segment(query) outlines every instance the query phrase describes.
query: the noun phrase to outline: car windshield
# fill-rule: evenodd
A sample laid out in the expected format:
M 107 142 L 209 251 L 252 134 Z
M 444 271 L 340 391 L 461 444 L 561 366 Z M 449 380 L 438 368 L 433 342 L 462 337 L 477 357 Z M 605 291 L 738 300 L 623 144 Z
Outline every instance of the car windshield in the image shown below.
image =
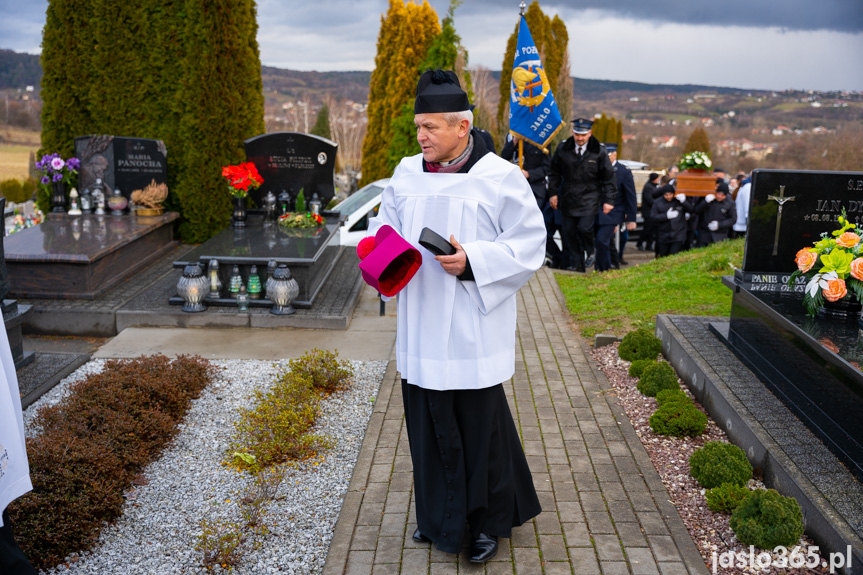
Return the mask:
M 362 188 L 332 209 L 346 216 L 351 214 L 378 195 L 382 193 L 383 189 L 380 185 L 372 183 Z

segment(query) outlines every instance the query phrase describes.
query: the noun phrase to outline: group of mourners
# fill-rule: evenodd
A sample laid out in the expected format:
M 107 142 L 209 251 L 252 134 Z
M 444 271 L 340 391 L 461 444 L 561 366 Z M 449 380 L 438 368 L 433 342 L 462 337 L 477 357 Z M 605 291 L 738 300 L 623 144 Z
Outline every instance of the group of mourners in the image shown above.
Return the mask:
M 645 226 L 635 247 L 640 250 L 654 250 L 657 257 L 674 254 L 695 247 L 703 247 L 716 242 L 744 236 L 746 231 L 750 178 L 742 172 L 727 181 L 723 169 L 715 169 L 715 191 L 705 196 L 687 196 L 676 191 L 676 176 L 679 170 L 675 165 L 665 174 L 651 173 L 642 190 L 642 200 L 641 211 Z

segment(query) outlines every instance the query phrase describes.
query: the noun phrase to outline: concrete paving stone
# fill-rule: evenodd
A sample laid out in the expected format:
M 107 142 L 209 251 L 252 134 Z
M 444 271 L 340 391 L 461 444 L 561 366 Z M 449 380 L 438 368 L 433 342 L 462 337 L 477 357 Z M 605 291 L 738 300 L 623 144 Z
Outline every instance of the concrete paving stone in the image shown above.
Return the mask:
M 588 453 L 591 461 L 594 465 L 601 464 L 612 465 L 612 459 L 606 447 L 602 446 L 592 447 L 588 446 Z
M 559 532 L 556 534 L 539 534 L 539 544 L 542 555 L 543 561 L 564 561 L 568 559 L 566 547 L 563 535 Z
M 345 575 L 371 575 L 374 556 L 374 551 L 351 551 L 348 555 L 345 571 Z
M 539 440 L 525 440 L 523 443 L 523 448 L 526 455 L 545 455 L 545 447 L 543 441 Z
M 532 471 L 532 475 L 534 483 L 534 486 L 537 491 L 548 492 L 552 492 L 552 482 L 551 484 L 550 476 L 546 473 Z
M 615 533 L 611 518 L 608 512 L 604 511 L 599 512 L 585 512 L 585 517 L 590 533 L 594 535 L 599 534 L 611 534 Z
M 545 420 L 554 421 L 556 425 L 557 418 L 557 414 L 553 407 L 539 407 L 535 401 L 534 405 L 538 416 L 540 420 Z
M 594 464 L 594 470 L 598 480 L 601 484 L 610 482 L 619 484 L 621 480 L 618 474 L 618 471 L 614 465 L 610 464 Z
M 589 407 L 578 407 L 573 409 L 573 413 L 576 419 L 579 423 L 583 433 L 600 433 L 597 424 L 596 426 L 593 410 Z
M 598 481 L 593 473 L 574 473 L 573 475 L 576 489 L 580 492 L 585 491 L 598 491 L 600 490 Z
M 374 455 L 373 464 L 384 465 L 388 465 L 392 466 L 396 451 L 396 447 L 385 447 L 379 446 L 374 451 Z
M 639 523 L 635 522 L 619 522 L 615 521 L 615 528 L 618 534 L 620 540 L 624 547 L 647 547 L 647 541 L 645 536 Z
M 573 575 L 573 569 L 569 562 L 556 562 L 544 561 L 544 575 Z
M 536 536 L 535 527 L 533 521 L 528 521 L 528 522 L 512 530 L 512 536 L 509 541 L 511 548 L 526 547 L 536 547 L 538 544 Z
M 404 472 L 400 472 L 398 473 L 393 473 L 389 483 L 390 487 L 389 491 L 410 491 L 412 487 L 412 473 Z
M 625 548 L 625 550 L 633 575 L 659 575 L 658 568 L 649 548 Z
M 574 501 L 570 502 L 557 502 L 557 511 L 561 522 L 584 522 L 583 511 L 579 502 Z
M 645 534 L 652 535 L 667 535 L 668 531 L 664 521 L 659 512 L 641 511 L 636 511 L 637 518 L 643 529 Z
M 630 575 L 629 567 L 625 561 L 601 561 L 600 566 L 603 575 Z
M 550 449 L 546 448 L 546 459 L 548 464 L 561 465 L 565 464 L 569 464 L 569 458 L 564 448 L 554 448 Z
M 651 492 L 645 490 L 639 491 L 628 490 L 629 498 L 635 511 L 640 512 L 644 511 L 647 512 L 654 511 L 658 508 L 656 502 Z
M 573 466 L 567 463 L 568 464 L 552 464 L 548 465 L 548 471 L 550 478 L 554 481 L 572 481 Z
M 496 557 L 486 564 L 485 575 L 513 575 L 514 571 L 514 568 L 511 561 L 504 563 L 495 561 Z
M 558 449 L 562 450 L 566 448 L 562 437 L 559 432 L 548 432 L 543 429 L 543 441 L 547 450 L 550 449 Z
M 636 522 L 637 518 L 633 509 L 629 501 L 624 500 L 608 501 L 608 508 L 615 523 L 622 522 Z
M 457 564 L 453 563 L 440 563 L 432 562 L 430 565 L 430 575 L 458 575 L 458 569 Z
M 429 549 L 430 556 L 430 562 L 435 563 L 447 563 L 458 564 L 458 555 L 442 551 L 438 549 L 433 545 L 429 544 L 425 544 L 425 548 Z
M 562 483 L 553 484 L 553 490 L 556 501 L 560 502 L 565 501 L 580 501 L 576 490 L 576 486 L 572 484 Z
M 607 561 L 624 561 L 625 557 L 622 549 L 620 540 L 616 534 L 595 534 L 593 537 L 595 548 L 600 562 Z
M 580 492 L 579 497 L 583 510 L 587 512 L 600 511 L 606 511 L 606 503 L 602 496 L 601 492 Z
M 351 542 L 351 550 L 376 550 L 377 544 L 379 530 L 378 526 L 373 526 L 359 525 L 355 527 L 353 538 Z
M 580 431 L 577 430 L 578 424 L 576 419 L 573 413 L 565 411 L 565 407 L 563 410 L 558 406 L 558 422 L 564 433 L 564 439 L 572 439 L 575 437 L 568 437 L 566 432 L 576 431 L 580 438 Z
M 397 455 L 394 460 L 393 467 L 393 473 L 412 472 L 412 467 L 411 458 L 407 455 Z
M 606 448 L 606 441 L 601 433 L 597 434 L 592 433 L 585 435 L 585 442 L 589 450 L 592 448 L 597 447 Z
M 513 550 L 513 558 L 514 572 L 518 575 L 534 575 L 542 573 L 542 567 L 538 548 L 525 548 L 515 547 Z
M 612 460 L 617 469 L 618 473 L 623 474 L 623 473 L 640 474 L 640 469 L 630 451 L 625 455 L 620 456 L 612 454 Z
M 392 463 L 388 464 L 380 464 L 372 465 L 369 477 L 369 482 L 389 482 L 392 469 Z
M 630 493 L 639 492 L 644 492 L 648 491 L 644 478 L 641 474 L 635 473 L 621 473 L 620 476 L 625 489 Z
M 601 432 L 607 443 L 618 442 L 623 442 L 624 440 L 622 433 L 620 429 L 620 424 L 616 420 L 612 420 L 610 425 L 600 425 Z
M 399 575 L 401 571 L 399 563 L 380 563 L 378 564 L 374 564 L 372 570 L 372 575 Z
M 543 510 L 551 510 L 555 509 L 556 505 L 553 493 L 549 492 L 538 492 L 537 494 L 539 502 Z
M 399 513 L 406 514 L 408 511 L 408 505 L 410 500 L 410 496 L 409 492 L 401 491 L 390 491 L 387 496 L 384 513 Z
M 546 469 L 547 465 L 546 460 L 544 455 L 526 455 L 526 459 L 529 467 L 532 469 Z
M 360 512 L 357 521 L 357 525 L 372 525 L 379 526 L 382 519 L 384 504 L 381 502 L 375 502 L 363 501 L 360 508 Z
M 577 458 L 587 458 L 587 447 L 582 439 L 568 440 L 564 439 L 564 446 L 572 462 Z
M 382 518 L 379 528 L 379 535 L 382 537 L 389 536 L 393 536 L 401 538 L 405 537 L 406 527 L 406 516 L 402 513 L 385 513 Z M 409 531 L 412 533 L 413 529 Z
M 603 495 L 607 501 L 628 500 L 628 496 L 621 483 L 618 482 L 614 483 L 602 483 L 600 486 Z
M 542 437 L 540 430 L 538 426 L 527 426 L 523 424 L 520 427 L 521 438 L 523 442 L 528 441 L 541 441 Z
M 382 536 L 377 539 L 377 544 L 375 558 L 375 563 L 398 563 L 400 560 L 401 552 L 403 545 L 404 537 L 398 537 Z
M 589 458 L 585 457 L 574 457 L 570 453 L 571 459 L 571 467 L 573 473 L 587 473 L 594 474 L 593 466 Z
M 569 547 L 570 560 L 574 573 L 581 575 L 592 575 L 601 573 L 598 561 L 592 547 Z
M 364 490 L 363 499 L 369 501 L 385 501 L 389 488 L 389 483 L 369 483 Z
M 684 563 L 672 562 L 659 562 L 658 565 L 661 575 L 688 575 L 689 573 Z
M 649 545 L 652 550 L 654 555 L 658 561 L 677 561 L 681 560 L 680 554 L 672 538 L 669 536 L 647 535 Z
M 404 549 L 402 555 L 402 567 L 401 572 L 405 574 L 422 573 L 427 573 L 429 566 L 429 549 Z
M 544 534 L 560 534 L 562 531 L 558 510 L 552 506 L 543 510 L 539 515 L 534 518 L 537 533 Z

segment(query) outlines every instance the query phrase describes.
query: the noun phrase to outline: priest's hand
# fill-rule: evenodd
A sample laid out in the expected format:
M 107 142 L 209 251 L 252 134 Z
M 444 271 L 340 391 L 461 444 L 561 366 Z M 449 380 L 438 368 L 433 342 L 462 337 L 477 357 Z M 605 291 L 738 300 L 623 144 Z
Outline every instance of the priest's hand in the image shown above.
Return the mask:
M 458 276 L 465 272 L 467 257 L 463 248 L 456 240 L 454 236 L 450 235 L 450 243 L 457 249 L 456 253 L 452 255 L 443 255 L 435 256 L 435 260 L 439 262 L 444 271 L 452 275 Z

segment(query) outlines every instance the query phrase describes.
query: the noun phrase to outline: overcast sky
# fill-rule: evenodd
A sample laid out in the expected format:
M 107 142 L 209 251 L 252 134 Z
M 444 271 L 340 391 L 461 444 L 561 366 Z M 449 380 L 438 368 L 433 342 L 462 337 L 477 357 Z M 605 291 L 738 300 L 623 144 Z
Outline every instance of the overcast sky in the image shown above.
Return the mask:
M 570 35 L 571 75 L 583 78 L 678 84 L 698 84 L 772 90 L 797 89 L 863 91 L 863 0 L 615 0 L 546 0 L 539 3 L 545 13 L 562 17 Z M 262 64 L 296 70 L 372 70 L 381 15 L 387 10 L 388 0 L 258 0 L 259 41 Z M 518 22 L 518 1 L 465 0 L 455 13 L 455 27 L 469 53 L 469 64 L 500 70 L 507 37 Z M 38 54 L 47 3 L 43 0 L 0 0 L 0 47 Z M 441 18 L 445 15 L 449 0 L 430 0 Z

